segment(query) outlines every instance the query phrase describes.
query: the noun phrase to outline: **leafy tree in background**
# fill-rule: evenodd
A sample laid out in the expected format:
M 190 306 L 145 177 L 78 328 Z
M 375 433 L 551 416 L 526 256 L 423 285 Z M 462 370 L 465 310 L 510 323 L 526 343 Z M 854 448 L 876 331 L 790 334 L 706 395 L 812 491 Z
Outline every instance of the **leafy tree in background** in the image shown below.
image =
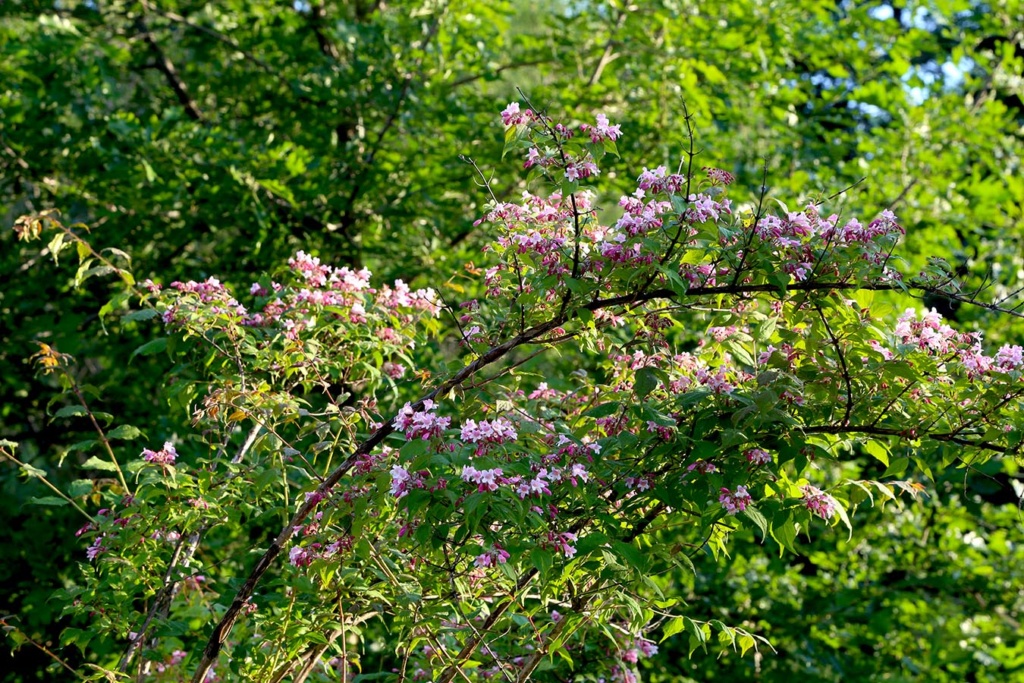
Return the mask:
M 994 301 L 1018 287 L 1020 206 L 1024 203 L 1020 166 L 1021 7 L 1016 3 L 934 3 L 911 7 L 877 4 L 636 3 L 621 5 L 455 3 L 323 4 L 222 3 L 8 2 L 0 10 L 0 199 L 9 223 L 26 211 L 59 207 L 68 221 L 87 221 L 100 244 L 130 246 L 136 274 L 174 280 L 216 274 L 229 283 L 246 284 L 245 274 L 266 270 L 297 249 L 315 250 L 330 262 L 369 266 L 387 281 L 399 277 L 424 285 L 444 281 L 466 260 L 477 260 L 486 235 L 472 225 L 486 199 L 462 153 L 490 168 L 496 161 L 491 111 L 522 86 L 534 100 L 573 116 L 599 109 L 621 122 L 631 141 L 627 162 L 678 162 L 684 102 L 696 114 L 702 163 L 727 164 L 744 187 L 759 186 L 768 157 L 768 184 L 776 197 L 825 196 L 867 178 L 849 192 L 865 215 L 892 206 L 900 214 L 914 271 L 931 256 L 945 257 L 974 287 L 995 278 Z M 128 367 L 121 361 L 146 340 L 144 329 L 105 314 L 108 337 L 91 301 L 111 293 L 93 279 L 81 295 L 59 278 L 34 277 L 43 261 L 3 234 L 2 435 L 22 443 L 26 459 L 69 485 L 85 455 L 61 456 L 69 440 L 53 427 L 81 433 L 81 424 L 47 416 L 48 398 L 24 361 L 40 339 L 83 360 L 80 379 L 103 394 L 105 411 L 164 434 L 186 429 L 187 413 L 165 411 L 156 401 L 165 360 L 139 354 Z M 4 543 L 20 550 L 3 583 L 19 587 L 4 597 L 3 613 L 18 613 L 26 631 L 57 642 L 50 594 L 82 552 L 63 530 L 75 525 L 65 508 L 22 507 L 30 497 L 47 495 L 17 480 L 11 468 L 4 481 L 11 516 Z M 1007 486 L 1014 467 L 972 476 L 970 488 L 952 483 L 927 523 L 940 530 L 962 515 L 943 506 L 964 494 L 978 520 L 996 519 L 1008 496 L 985 487 L 991 475 Z M 932 303 L 996 340 L 1019 341 L 1019 329 L 936 299 Z M 886 661 L 838 641 L 837 673 Z M 608 173 L 601 187 L 609 207 L 634 178 Z M 796 628 L 794 644 L 809 662 L 825 640 Z M 524 185 L 516 178 L 491 185 L 500 199 L 516 199 Z M 954 629 L 928 647 L 937 654 L 959 648 Z M 1006 642 L 1017 632 L 1010 618 L 991 622 Z M 794 590 L 813 589 L 814 582 L 790 569 Z M 934 677 L 945 662 L 910 660 Z M 1010 594 L 997 588 L 990 600 L 1014 609 Z M 476 293 L 470 279 L 457 278 L 467 299 Z M 128 299 L 115 297 L 109 310 L 123 311 Z M 877 547 L 892 543 L 880 529 Z

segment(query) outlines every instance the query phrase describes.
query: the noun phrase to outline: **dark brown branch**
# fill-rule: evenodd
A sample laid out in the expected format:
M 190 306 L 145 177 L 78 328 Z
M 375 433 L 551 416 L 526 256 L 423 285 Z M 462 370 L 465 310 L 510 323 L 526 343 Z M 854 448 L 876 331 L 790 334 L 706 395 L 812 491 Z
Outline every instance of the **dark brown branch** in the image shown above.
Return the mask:
M 875 436 L 922 439 L 927 439 L 981 449 L 1003 454 L 1015 454 L 1020 449 L 1012 449 L 988 441 L 968 439 L 957 435 L 957 433 L 934 433 L 912 434 L 910 430 L 903 430 L 866 425 L 825 425 L 805 427 L 800 430 L 805 434 L 828 434 L 832 435 L 853 434 L 859 434 Z
M 356 202 L 362 191 L 371 167 L 382 146 L 384 139 L 399 118 L 406 101 L 411 91 L 414 80 L 412 70 L 403 80 L 401 88 L 396 98 L 395 103 L 377 134 L 376 138 L 362 160 L 362 166 L 345 201 L 345 205 L 340 218 L 340 231 L 343 236 L 348 234 L 349 230 L 355 223 L 356 219 L 354 213 Z M 440 17 L 435 17 L 423 42 L 424 53 L 431 41 L 436 37 L 440 24 Z M 416 66 L 416 70 L 422 68 L 422 57 Z
M 829 336 L 838 357 L 841 368 L 841 374 L 844 382 L 846 394 L 846 400 L 845 413 L 842 421 L 842 425 L 848 425 L 853 407 L 853 401 L 852 382 L 846 360 L 839 341 L 828 322 L 820 305 L 816 309 L 823 324 Z
M 163 10 L 144 0 L 142 4 L 143 8 L 172 22 L 182 24 L 196 31 L 204 33 L 230 46 L 240 54 L 264 70 L 270 72 L 274 71 L 270 65 L 246 49 L 235 39 L 221 32 L 193 21 L 189 18 L 170 11 Z
M 323 4 L 318 3 L 311 6 L 311 27 L 317 41 L 321 53 L 330 58 L 336 61 L 340 61 L 340 54 L 337 48 L 324 32 L 323 27 L 326 11 Z
M 615 45 L 615 34 L 621 29 L 625 22 L 627 16 L 625 8 L 619 12 L 615 24 L 607 41 L 602 51 L 602 54 L 592 74 L 587 83 L 587 88 L 595 85 L 600 78 L 606 66 L 612 62 L 617 56 L 613 52 Z
M 138 25 L 141 30 L 140 36 L 154 54 L 156 61 L 155 67 L 162 73 L 191 120 L 200 122 L 206 120 L 189 93 L 187 86 L 178 73 L 173 63 L 159 45 L 141 16 L 138 20 Z

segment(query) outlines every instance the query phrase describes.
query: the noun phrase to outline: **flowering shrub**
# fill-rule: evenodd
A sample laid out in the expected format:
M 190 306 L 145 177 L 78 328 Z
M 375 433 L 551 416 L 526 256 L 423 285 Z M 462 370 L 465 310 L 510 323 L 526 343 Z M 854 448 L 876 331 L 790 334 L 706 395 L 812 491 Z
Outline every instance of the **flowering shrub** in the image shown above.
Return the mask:
M 744 653 L 766 641 L 736 625 L 696 620 L 653 579 L 669 567 L 693 568 L 728 551 L 731 533 L 747 526 L 780 551 L 795 550 L 796 537 L 841 524 L 853 533 L 849 511 L 874 495 L 917 494 L 918 483 L 844 481 L 837 462 L 863 451 L 887 464 L 894 453 L 927 469 L 1019 451 L 1021 440 L 1021 348 L 1004 346 L 989 357 L 980 335 L 956 333 L 933 312 L 911 310 L 895 321 L 869 302 L 871 291 L 938 287 L 935 273 L 905 284 L 892 255 L 903 229 L 888 211 L 864 224 L 815 204 L 771 212 L 763 196 L 746 205 L 726 196 L 733 176 L 712 168 L 675 172 L 644 168 L 614 223 L 604 222 L 598 196 L 580 182 L 595 177 L 624 134 L 605 117 L 571 127 L 513 102 L 503 113 L 507 153 L 521 155 L 534 183 L 518 202 L 493 201 L 478 224 L 493 233 L 479 285 L 485 295 L 446 310 L 458 330 L 446 333 L 441 295 L 327 263 L 299 251 L 277 275 L 259 277 L 244 296 L 216 280 L 135 287 L 130 274 L 49 215 L 20 221 L 18 228 L 27 239 L 52 226 L 60 238 L 49 251 L 74 243 L 81 259 L 117 273 L 144 306 L 128 319 L 159 317 L 167 334 L 138 352 L 168 352 L 180 363 L 171 392 L 191 409 L 195 435 L 148 435 L 164 448 L 118 449 L 98 422 L 96 446 L 106 455 L 85 465 L 126 473 L 106 485 L 108 509 L 92 514 L 81 533 L 86 567 L 77 586 L 58 593 L 70 612 L 91 615 L 92 631 L 69 630 L 65 640 L 86 650 L 95 636 L 121 640 L 123 655 L 97 666 L 151 680 L 338 680 L 377 624 L 384 626 L 394 666 L 382 673 L 396 681 L 552 677 L 576 667 L 606 681 L 636 681 L 640 661 L 657 653 L 657 641 L 685 632 L 692 651 L 721 646 Z M 540 377 L 527 362 L 560 349 L 578 357 L 579 372 Z M 67 358 L 48 348 L 39 353 L 41 372 L 59 374 L 70 395 L 81 397 Z M 139 438 L 143 431 L 123 424 L 119 436 Z

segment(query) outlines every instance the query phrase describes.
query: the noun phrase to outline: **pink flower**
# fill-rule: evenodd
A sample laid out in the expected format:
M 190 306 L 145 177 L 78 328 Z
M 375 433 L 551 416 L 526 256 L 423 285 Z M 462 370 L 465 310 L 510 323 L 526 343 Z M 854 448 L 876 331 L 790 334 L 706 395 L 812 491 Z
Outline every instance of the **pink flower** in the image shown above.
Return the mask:
M 316 555 L 312 548 L 306 548 L 298 546 L 293 546 L 289 552 L 289 561 L 293 566 L 300 567 L 304 567 L 309 566 L 316 557 Z
M 399 465 L 394 465 L 390 472 L 392 479 L 390 490 L 391 494 L 399 499 L 405 497 L 412 489 L 419 488 L 424 488 L 425 484 L 422 473 L 411 474 L 408 470 Z
M 711 474 L 717 472 L 718 470 L 717 466 L 712 462 L 701 459 L 698 460 L 686 467 L 688 472 L 696 471 L 702 474 Z
M 720 489 L 719 501 L 729 514 L 736 514 L 746 509 L 753 501 L 745 486 L 741 485 L 737 487 L 735 492 L 731 492 L 729 489 L 724 487 Z
M 658 652 L 659 649 L 657 645 L 651 641 L 641 637 L 638 637 L 634 642 L 634 646 L 643 657 L 647 658 L 651 657 Z
M 512 442 L 518 438 L 518 433 L 513 423 L 505 417 L 499 417 L 491 421 L 483 420 L 479 422 L 470 419 L 465 422 L 461 429 L 461 438 L 464 442 L 477 445 L 476 455 L 480 455 L 492 446 Z
M 103 547 L 102 543 L 104 536 L 102 534 L 96 538 L 91 546 L 87 549 L 86 554 L 88 560 L 93 561 L 98 556 L 107 550 L 107 549 Z
M 573 545 L 577 540 L 577 534 L 569 532 L 548 532 L 548 540 L 558 551 L 562 552 L 565 557 L 571 559 L 577 552 Z
M 381 368 L 385 375 L 393 379 L 400 379 L 406 372 L 406 367 L 401 364 L 393 362 L 385 362 Z
M 497 490 L 498 486 L 506 481 L 503 476 L 503 471 L 500 467 L 487 470 L 478 470 L 470 466 L 465 466 L 461 475 L 462 480 L 468 483 L 474 483 L 478 485 L 478 491 L 480 492 Z
M 423 402 L 423 410 L 419 411 L 414 410 L 410 403 L 406 403 L 393 422 L 393 426 L 396 430 L 404 432 L 408 439 L 422 438 L 424 440 L 428 440 L 441 437 L 450 424 L 452 418 L 446 417 L 438 417 L 432 411 L 437 407 L 433 401 L 429 399 Z
M 1019 369 L 1024 363 L 1024 350 L 1021 346 L 1015 345 L 1003 345 L 996 354 L 995 361 L 997 367 L 1007 370 L 1012 370 Z
M 808 510 L 824 519 L 829 519 L 835 514 L 836 508 L 836 504 L 833 498 L 819 489 L 811 485 L 807 485 L 802 487 L 804 503 Z
M 529 109 L 521 111 L 520 106 L 518 102 L 512 102 L 500 113 L 505 126 L 517 125 L 530 122 L 534 117 L 534 113 Z
M 476 557 L 473 563 L 478 567 L 486 567 L 495 566 L 499 564 L 505 564 L 510 557 L 510 554 L 502 548 L 501 544 L 494 544 L 490 550 Z
M 616 141 L 621 135 L 621 126 L 618 124 L 610 126 L 608 117 L 604 114 L 598 114 L 596 117 L 597 126 L 591 126 L 587 124 L 580 125 L 580 130 L 585 133 L 589 133 L 592 143 L 598 143 L 607 140 Z
M 728 185 L 734 181 L 734 178 L 732 174 L 723 170 L 711 167 L 702 167 L 713 184 Z
M 762 465 L 770 463 L 772 459 L 771 455 L 766 450 L 755 448 L 747 451 L 745 454 L 746 459 L 753 465 Z
M 163 448 L 159 451 L 153 451 L 149 449 L 144 449 L 141 454 L 145 461 L 161 465 L 173 465 L 178 454 L 172 443 L 168 441 L 164 443 Z

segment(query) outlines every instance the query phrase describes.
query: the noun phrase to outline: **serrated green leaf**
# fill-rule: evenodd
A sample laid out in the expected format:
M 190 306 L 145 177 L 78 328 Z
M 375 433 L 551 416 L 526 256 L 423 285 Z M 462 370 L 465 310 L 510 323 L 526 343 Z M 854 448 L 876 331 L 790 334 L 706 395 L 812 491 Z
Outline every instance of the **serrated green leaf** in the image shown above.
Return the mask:
M 635 373 L 635 378 L 634 389 L 639 399 L 643 401 L 658 385 L 658 381 L 657 376 L 652 368 L 645 367 L 638 369 Z
M 88 414 L 88 412 L 82 405 L 71 405 L 63 407 L 53 414 L 53 419 L 77 416 L 83 416 Z
M 142 309 L 140 310 L 131 312 L 122 316 L 122 321 L 139 321 L 148 320 L 158 316 L 159 312 L 154 309 Z
M 165 350 L 167 346 L 167 338 L 158 338 L 140 346 L 131 354 L 131 359 L 138 355 L 146 356 L 155 354 Z
M 888 448 L 883 444 L 875 440 L 871 440 L 864 443 L 863 445 L 866 452 L 881 462 L 888 468 L 890 461 L 890 453 Z
M 84 469 L 92 469 L 104 471 L 116 472 L 117 468 L 110 460 L 104 460 L 94 456 L 90 458 L 80 466 Z
M 132 440 L 142 436 L 141 430 L 131 425 L 122 425 L 110 431 L 106 436 L 110 439 L 115 439 Z
M 68 487 L 67 492 L 70 497 L 74 498 L 88 494 L 92 492 L 95 483 L 89 479 L 80 479 L 72 482 Z
M 674 617 L 667 622 L 663 628 L 662 637 L 660 642 L 663 642 L 669 638 L 687 629 L 684 617 Z
M 767 521 L 761 512 L 753 506 L 747 506 L 743 511 L 743 515 L 752 521 L 761 532 L 763 538 L 768 536 L 768 526 Z

